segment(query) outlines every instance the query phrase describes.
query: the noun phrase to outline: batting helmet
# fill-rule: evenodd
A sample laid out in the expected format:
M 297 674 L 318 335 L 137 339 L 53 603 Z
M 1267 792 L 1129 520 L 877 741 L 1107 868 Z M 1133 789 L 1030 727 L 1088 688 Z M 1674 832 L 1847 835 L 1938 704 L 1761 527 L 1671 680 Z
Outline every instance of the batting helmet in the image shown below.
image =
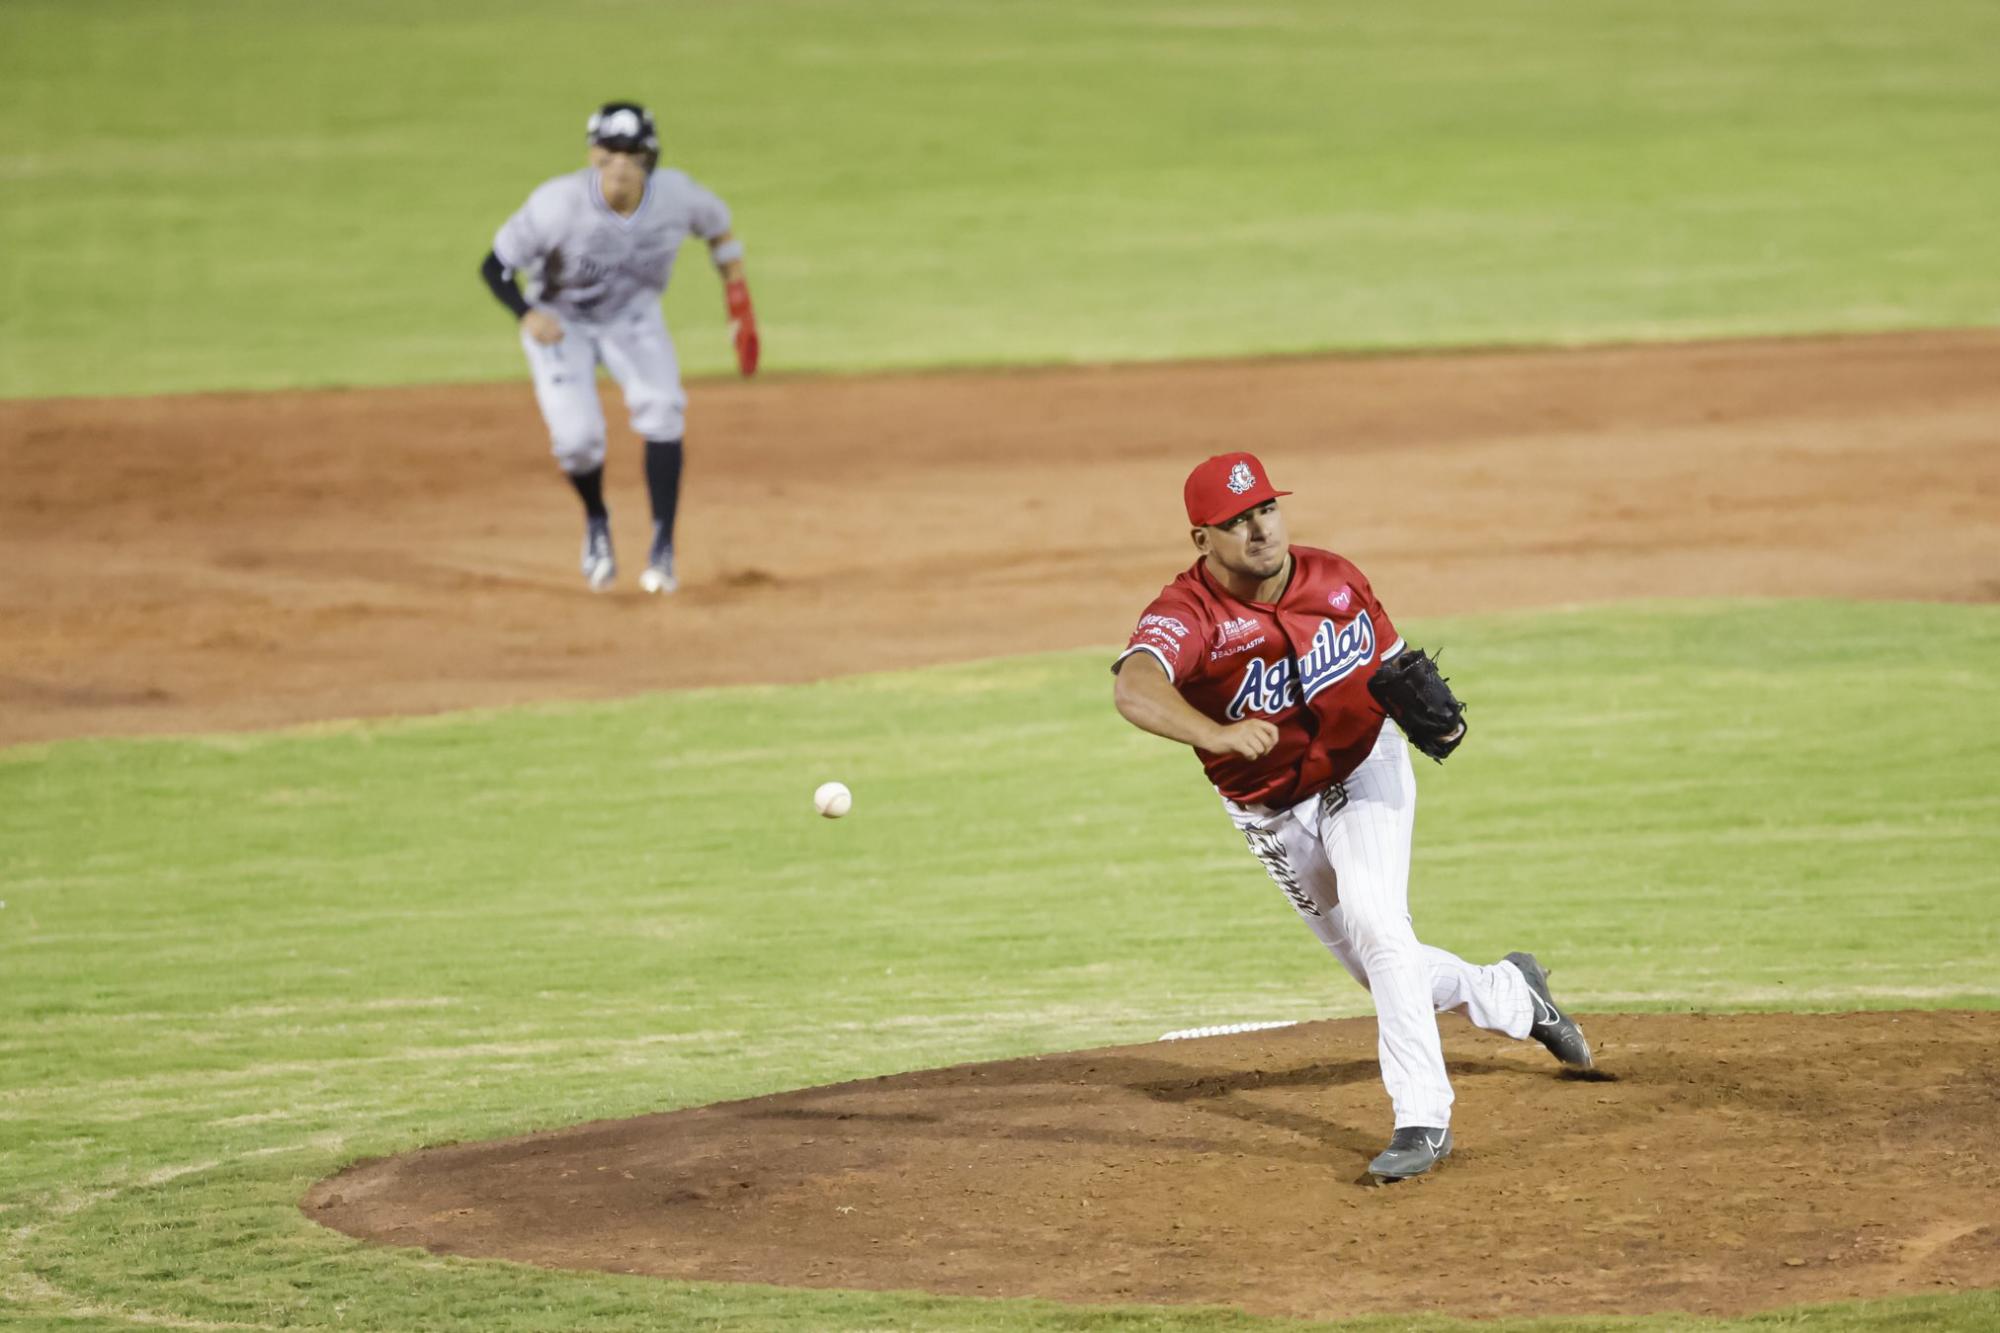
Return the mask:
M 590 116 L 587 125 L 587 140 L 589 144 L 620 152 L 657 154 L 659 146 L 654 120 L 643 106 L 633 102 L 618 101 L 607 103 Z

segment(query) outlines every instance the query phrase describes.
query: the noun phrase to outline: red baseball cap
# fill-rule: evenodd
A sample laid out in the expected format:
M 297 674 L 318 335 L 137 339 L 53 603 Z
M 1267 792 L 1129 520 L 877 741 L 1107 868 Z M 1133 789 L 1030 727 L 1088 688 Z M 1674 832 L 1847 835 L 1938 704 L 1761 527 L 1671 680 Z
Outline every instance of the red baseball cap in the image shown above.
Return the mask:
M 1218 525 L 1266 502 L 1292 493 L 1274 489 L 1261 462 L 1249 452 L 1235 452 L 1207 458 L 1189 474 L 1184 487 L 1184 498 L 1189 522 L 1198 526 Z

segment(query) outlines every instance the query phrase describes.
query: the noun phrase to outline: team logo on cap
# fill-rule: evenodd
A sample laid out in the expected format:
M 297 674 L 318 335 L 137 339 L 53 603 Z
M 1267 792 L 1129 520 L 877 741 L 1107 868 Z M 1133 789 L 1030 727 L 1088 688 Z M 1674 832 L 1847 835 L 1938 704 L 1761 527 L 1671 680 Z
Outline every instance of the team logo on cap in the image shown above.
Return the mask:
M 1239 461 L 1232 467 L 1226 483 L 1229 490 L 1234 493 L 1240 495 L 1253 488 L 1256 484 L 1255 477 L 1247 462 Z
M 602 116 L 595 130 L 602 138 L 637 138 L 642 136 L 643 128 L 638 114 L 630 108 L 619 108 L 608 115 Z

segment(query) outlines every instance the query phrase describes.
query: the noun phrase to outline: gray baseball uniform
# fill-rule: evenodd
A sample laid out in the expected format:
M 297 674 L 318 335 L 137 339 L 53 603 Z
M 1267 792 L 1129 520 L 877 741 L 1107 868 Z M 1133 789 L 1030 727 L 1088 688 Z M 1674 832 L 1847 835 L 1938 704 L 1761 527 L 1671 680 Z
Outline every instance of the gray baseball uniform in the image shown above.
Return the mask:
M 674 348 L 660 308 L 678 251 L 689 236 L 711 239 L 729 231 L 731 213 L 720 199 L 679 170 L 652 170 L 641 203 L 630 217 L 621 216 L 603 200 L 595 168 L 586 168 L 545 181 L 497 231 L 492 250 L 504 266 L 525 276 L 527 300 L 559 317 L 566 336 L 547 346 L 521 334 L 537 395 L 559 465 L 574 476 L 603 465 L 606 427 L 595 387 L 595 366 L 603 364 L 622 387 L 634 431 L 647 440 L 680 440 L 686 401 Z

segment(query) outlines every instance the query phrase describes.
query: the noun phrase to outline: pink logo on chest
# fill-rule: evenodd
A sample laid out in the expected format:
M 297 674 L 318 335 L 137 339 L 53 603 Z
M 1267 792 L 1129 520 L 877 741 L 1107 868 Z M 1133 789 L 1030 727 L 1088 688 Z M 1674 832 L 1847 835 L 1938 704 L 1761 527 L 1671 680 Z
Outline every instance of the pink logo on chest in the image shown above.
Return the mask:
M 1344 612 L 1349 608 L 1352 600 L 1352 591 L 1350 585 L 1343 585 L 1338 591 L 1329 595 L 1328 601 L 1336 610 Z

